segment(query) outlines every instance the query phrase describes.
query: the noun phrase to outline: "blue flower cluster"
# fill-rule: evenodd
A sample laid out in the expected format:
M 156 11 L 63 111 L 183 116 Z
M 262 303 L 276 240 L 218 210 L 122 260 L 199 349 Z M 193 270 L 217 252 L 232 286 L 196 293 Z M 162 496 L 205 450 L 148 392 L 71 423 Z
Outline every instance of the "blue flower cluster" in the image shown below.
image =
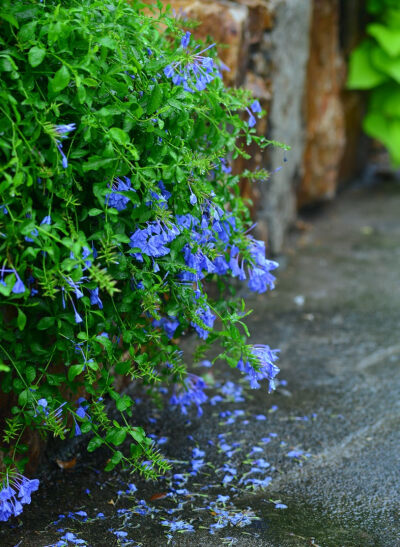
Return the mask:
M 197 310 L 197 314 L 200 320 L 208 327 L 212 329 L 216 317 L 210 310 L 209 306 L 205 306 Z M 199 337 L 205 340 L 209 336 L 209 331 L 205 329 L 196 323 L 192 321 L 191 324 L 195 329 Z
M 170 404 L 180 406 L 182 414 L 187 414 L 187 408 L 193 404 L 197 406 L 199 417 L 204 413 L 201 406 L 208 398 L 203 389 L 207 387 L 203 379 L 193 374 L 189 373 L 184 381 L 184 385 L 180 391 L 175 393 L 170 399 Z
M 152 323 L 154 327 L 163 327 L 168 338 L 172 339 L 174 335 L 177 328 L 179 327 L 180 323 L 177 317 L 164 317 L 159 320 L 152 320 L 154 321 Z
M 29 504 L 31 501 L 31 494 L 39 488 L 39 480 L 35 479 L 31 480 L 20 474 L 16 474 L 9 478 L 8 475 L 5 483 L 0 491 L 0 521 L 7 521 L 12 516 L 17 516 L 22 513 L 24 504 Z
M 128 197 L 119 192 L 135 191 L 131 186 L 131 181 L 128 177 L 124 177 L 124 181 L 123 179 L 117 177 L 112 185 L 112 189 L 111 193 L 106 195 L 105 202 L 107 206 L 112 207 L 120 211 L 126 209 L 127 205 L 130 201 Z
M 188 51 L 191 33 L 187 31 L 181 41 L 181 46 L 185 51 L 187 57 L 185 61 L 178 61 L 169 65 L 164 68 L 164 73 L 167 78 L 172 78 L 172 82 L 176 85 L 182 85 L 185 91 L 192 92 L 204 90 L 209 83 L 216 77 L 222 76 L 212 57 L 204 56 L 203 53 L 216 45 L 213 44 L 197 53 L 194 51 Z
M 152 257 L 159 257 L 167 255 L 171 250 L 165 246 L 170 243 L 180 234 L 180 230 L 172 223 L 162 223 L 159 221 L 147 222 L 147 227 L 143 229 L 139 228 L 132 234 L 129 246 L 140 251 L 132 254 L 137 260 L 141 261 L 143 260 L 142 253 Z
M 260 387 L 259 381 L 266 379 L 269 381 L 269 393 L 275 388 L 274 378 L 276 377 L 280 370 L 274 363 L 278 358 L 277 354 L 279 350 L 271 350 L 268 345 L 254 345 L 251 351 L 258 363 L 258 370 L 255 370 L 253 366 L 247 361 L 245 364 L 240 358 L 237 368 L 246 374 L 252 389 L 256 389 Z

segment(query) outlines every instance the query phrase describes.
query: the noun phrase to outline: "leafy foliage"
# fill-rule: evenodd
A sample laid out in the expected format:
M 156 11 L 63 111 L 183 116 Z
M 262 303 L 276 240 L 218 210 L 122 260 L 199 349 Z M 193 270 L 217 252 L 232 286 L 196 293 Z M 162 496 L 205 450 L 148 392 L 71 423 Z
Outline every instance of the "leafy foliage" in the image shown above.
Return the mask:
M 237 189 L 240 176 L 231 174 L 230 164 L 254 140 L 261 148 L 271 144 L 250 128 L 261 109 L 246 90 L 225 89 L 213 48 L 208 48 L 205 62 L 176 19 L 159 4 L 152 17 L 145 15 L 140 2 L 81 0 L 34 2 L 11 0 L 2 3 L 0 18 L 0 196 L 0 313 L 0 369 L 2 392 L 16 399 L 3 434 L 4 461 L 10 469 L 16 465 L 23 471 L 26 447 L 20 442 L 27 427 L 64 438 L 90 432 L 89 451 L 108 446 L 112 454 L 106 469 L 122 464 L 153 478 L 168 467 L 142 428 L 132 425 L 135 403 L 128 395 L 119 395 L 116 386 L 121 375 L 142 383 L 153 393 L 166 383 L 173 392 L 170 400 L 185 410 L 190 401 L 199 407 L 204 398 L 202 379 L 187 374 L 178 338 L 193 327 L 202 341 L 197 353 L 200 357 L 211 343 L 218 341 L 222 349 L 220 358 L 247 371 L 254 366 L 256 379 L 267 378 L 273 388 L 276 355 L 268 349 L 256 352 L 247 343 L 243 301 L 225 299 L 224 278 L 249 276 L 249 288 L 261 292 L 273 286 L 275 262 L 266 260 L 264 245 L 244 233 L 250 225 L 248 210 Z M 214 302 L 207 294 L 204 282 L 218 278 L 220 298 Z M 114 401 L 119 421 L 107 414 L 106 400 Z M 179 82 L 173 76 L 171 67 L 184 66 Z M 129 438 L 129 454 L 118 449 Z M 242 119 L 246 108 L 251 120 Z
M 348 88 L 353 89 L 361 89 L 370 90 L 370 97 L 368 111 L 364 120 L 364 129 L 367 134 L 379 140 L 387 147 L 394 165 L 400 165 L 400 109 L 398 101 L 400 97 L 400 8 L 396 0 L 370 0 L 368 7 L 370 13 L 375 15 L 378 20 L 367 25 L 366 31 L 368 35 L 352 53 L 349 67 Z

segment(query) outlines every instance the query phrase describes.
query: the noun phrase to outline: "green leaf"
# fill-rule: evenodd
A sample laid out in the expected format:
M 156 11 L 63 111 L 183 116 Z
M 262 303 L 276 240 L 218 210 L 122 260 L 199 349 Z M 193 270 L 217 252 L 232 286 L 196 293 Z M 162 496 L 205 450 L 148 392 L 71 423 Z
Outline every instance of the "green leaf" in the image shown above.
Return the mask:
M 89 160 L 85 163 L 84 163 L 82 167 L 84 172 L 101 169 L 115 162 L 115 158 L 104 158 L 100 156 L 93 156 L 89 158 Z
M 28 54 L 28 58 L 29 64 L 33 67 L 35 67 L 41 64 L 46 54 L 46 50 L 43 49 L 36 46 L 34 46 L 29 50 Z
M 127 435 L 127 432 L 125 428 L 120 428 L 122 429 L 113 429 L 107 433 L 106 439 L 108 443 L 109 442 L 110 442 L 116 446 L 118 446 L 123 443 Z
M 25 405 L 33 400 L 33 393 L 28 389 L 24 389 L 26 390 L 21 391 L 18 397 L 18 403 L 20 406 L 24 406 Z
M 134 439 L 136 441 L 139 443 L 143 442 L 143 441 L 145 438 L 144 430 L 140 427 L 134 427 L 130 432 L 131 435 Z
M 0 12 L 0 19 L 2 19 L 8 22 L 13 26 L 17 28 L 19 28 L 19 26 L 18 22 L 12 13 Z
M 22 26 L 18 34 L 18 39 L 22 42 L 27 42 L 34 39 L 35 37 L 35 30 L 37 25 L 37 21 L 32 21 Z
M 120 451 L 116 451 L 110 459 L 105 467 L 105 471 L 110 471 L 115 468 L 116 465 L 120 462 L 123 457 L 123 455 Z
M 35 367 L 31 366 L 28 366 L 25 370 L 25 375 L 27 379 L 27 381 L 31 384 L 35 378 L 36 376 L 36 371 Z
M 83 85 L 79 85 L 77 89 L 77 96 L 80 103 L 81 104 L 83 104 L 85 102 L 86 96 L 86 90 L 84 86 Z
M 367 26 L 367 32 L 370 36 L 374 37 L 383 49 L 389 56 L 394 57 L 400 55 L 400 30 L 396 28 L 391 28 L 378 23 L 372 23 Z
M 20 309 L 18 309 L 17 324 L 18 327 L 20 331 L 23 331 L 26 325 L 27 319 L 27 318 L 24 312 Z
M 69 84 L 70 80 L 70 74 L 66 66 L 64 64 L 55 74 L 53 80 L 51 80 L 51 85 L 52 89 L 54 92 L 58 92 L 62 90 Z
M 366 133 L 372 137 L 377 139 L 383 143 L 388 149 L 392 163 L 396 166 L 400 166 L 400 119 L 390 119 L 377 112 L 369 112 L 366 116 L 363 123 L 363 127 Z
M 91 439 L 88 444 L 87 449 L 88 452 L 92 452 L 99 448 L 103 443 L 104 441 L 101 437 L 97 437 L 97 436 Z
M 89 87 L 96 87 L 99 85 L 97 81 L 93 78 L 89 77 L 85 78 L 84 77 L 83 84 Z
M 126 145 L 129 141 L 129 136 L 126 132 L 119 128 L 115 127 L 114 127 L 109 130 L 109 133 L 113 139 L 117 142 L 122 145 Z
M 370 89 L 388 80 L 387 76 L 383 73 L 375 68 L 371 60 L 371 55 L 374 50 L 374 48 L 370 41 L 364 41 L 351 54 L 349 62 L 349 71 L 347 83 L 347 87 L 350 89 Z
M 131 398 L 127 395 L 123 395 L 121 398 L 120 396 L 116 402 L 116 407 L 120 412 L 124 411 L 132 406 L 133 402 Z
M 68 369 L 68 380 L 72 382 L 75 378 L 77 376 L 82 373 L 84 368 L 84 364 L 78 364 L 74 365 L 71 365 Z
M 31 348 L 32 352 L 38 355 L 46 355 L 48 354 L 48 350 L 43 348 L 38 342 L 34 342 L 31 344 Z
M 375 49 L 371 55 L 371 60 L 374 66 L 383 73 L 392 78 L 398 83 L 400 83 L 400 57 L 394 58 L 390 57 L 386 52 L 381 49 Z
M 47 329 L 55 324 L 55 317 L 53 317 L 47 316 L 49 317 L 44 317 L 41 319 L 39 321 L 36 326 L 37 329 L 40 330 L 47 330 Z
M 82 433 L 85 434 L 92 430 L 92 426 L 90 422 L 88 421 L 84 421 L 84 422 L 80 424 L 80 428 Z
M 390 82 L 375 89 L 371 92 L 368 108 L 370 112 L 376 111 L 388 117 L 400 118 L 400 86 L 394 82 Z
M 95 208 L 91 208 L 88 212 L 88 215 L 91 216 L 96 216 L 104 212 L 100 209 Z
M 157 84 L 155 84 L 150 96 L 147 107 L 147 114 L 151 115 L 152 114 L 160 107 L 162 100 L 162 92 L 161 87 Z
M 107 48 L 112 49 L 116 49 L 117 45 L 116 41 L 111 38 L 108 36 L 103 36 L 97 40 L 99 44 Z

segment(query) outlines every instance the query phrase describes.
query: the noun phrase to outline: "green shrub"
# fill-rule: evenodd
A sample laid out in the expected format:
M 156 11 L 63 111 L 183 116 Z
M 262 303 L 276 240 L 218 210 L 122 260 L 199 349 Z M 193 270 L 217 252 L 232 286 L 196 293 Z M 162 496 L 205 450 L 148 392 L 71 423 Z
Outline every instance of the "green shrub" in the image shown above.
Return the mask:
M 215 48 L 196 44 L 181 28 L 183 22 L 162 11 L 162 2 L 152 18 L 144 14 L 140 2 L 89 0 L 32 2 L 11 0 L 2 4 L 0 15 L 0 198 L 0 308 L 3 319 L 0 326 L 0 368 L 2 392 L 16 397 L 3 434 L 4 461 L 11 477 L 15 465 L 22 472 L 28 457 L 21 439 L 27 427 L 64 438 L 90 432 L 89 452 L 106 445 L 112 454 L 106 469 L 122 463 L 152 478 L 169 467 L 141 428 L 133 426 L 134 400 L 116 393 L 115 381 L 121 374 L 142 383 L 154 394 L 165 384 L 170 390 L 170 403 L 179 405 L 184 413 L 193 402 L 200 409 L 205 398 L 203 380 L 188 372 L 177 339 L 193 327 L 201 341 L 194 360 L 202 359 L 207 348 L 217 340 L 222 350 L 218 358 L 246 372 L 254 388 L 265 377 L 273 388 L 276 354 L 266 346 L 248 346 L 243 301 L 226 295 L 233 290 L 224 284 L 231 278 L 248 279 L 249 289 L 260 292 L 273 287 L 275 263 L 266 259 L 264 244 L 245 234 L 250 225 L 248 208 L 239 195 L 238 182 L 242 176 L 259 180 L 267 178 L 266 171 L 233 175 L 229 164 L 253 141 L 263 148 L 272 143 L 256 135 L 254 127 L 261 106 L 244 90 L 224 88 L 220 72 L 224 67 L 215 56 Z M 205 281 L 217 281 L 220 298 L 214 301 L 207 295 Z M 107 416 L 105 397 L 114 401 L 121 420 Z M 129 453 L 118 450 L 130 438 Z

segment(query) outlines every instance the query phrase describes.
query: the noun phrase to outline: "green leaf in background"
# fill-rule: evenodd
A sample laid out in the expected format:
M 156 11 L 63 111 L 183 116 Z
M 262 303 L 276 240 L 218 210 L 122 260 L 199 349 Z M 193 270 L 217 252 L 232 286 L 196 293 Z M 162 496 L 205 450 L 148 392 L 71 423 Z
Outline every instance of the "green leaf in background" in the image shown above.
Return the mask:
M 373 23 L 367 26 L 367 32 L 370 36 L 374 37 L 386 53 L 391 56 L 394 57 L 400 54 L 400 34 L 399 29 L 390 28 L 378 23 Z
M 379 140 L 388 148 L 392 162 L 396 165 L 400 165 L 400 119 L 390 119 L 386 117 L 381 113 L 377 112 L 369 112 L 364 119 L 363 124 L 364 131 L 370 136 Z
M 370 112 L 377 112 L 387 117 L 400 118 L 400 85 L 393 82 L 389 82 L 373 90 L 370 95 L 368 108 Z
M 388 80 L 388 78 L 384 73 L 380 71 L 372 64 L 371 55 L 375 48 L 369 41 L 363 41 L 352 53 L 349 62 L 349 71 L 347 85 L 348 89 L 370 89 Z
M 42 48 L 35 46 L 34 46 L 29 50 L 28 55 L 29 64 L 33 67 L 39 66 L 43 60 L 46 54 L 46 50 Z
M 400 57 L 390 57 L 384 50 L 376 48 L 371 52 L 371 61 L 375 68 L 384 74 L 392 78 L 398 83 L 400 83 Z

